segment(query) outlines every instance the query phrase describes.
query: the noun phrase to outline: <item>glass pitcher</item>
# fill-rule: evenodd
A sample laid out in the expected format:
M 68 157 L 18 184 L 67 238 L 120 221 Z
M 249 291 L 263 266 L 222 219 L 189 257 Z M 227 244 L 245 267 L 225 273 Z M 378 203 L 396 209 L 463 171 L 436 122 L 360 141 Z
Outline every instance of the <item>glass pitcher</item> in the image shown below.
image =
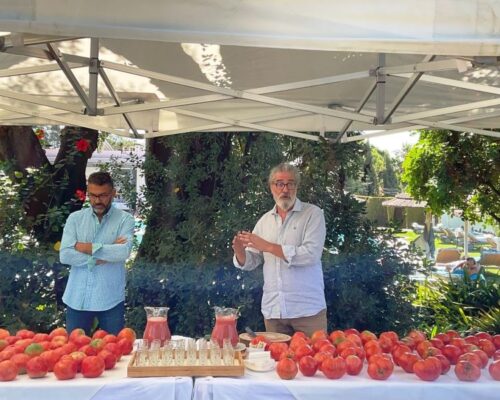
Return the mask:
M 211 338 L 218 342 L 219 346 L 223 347 L 223 339 L 229 339 L 233 347 L 237 345 L 239 339 L 236 327 L 236 321 L 239 316 L 239 310 L 232 308 L 220 307 L 214 306 L 215 314 L 215 325 L 212 332 Z
M 160 340 L 162 347 L 165 342 L 171 338 L 171 334 L 168 325 L 168 321 L 167 316 L 169 308 L 167 307 L 144 307 L 147 315 L 147 322 L 143 337 L 150 344 L 156 339 Z

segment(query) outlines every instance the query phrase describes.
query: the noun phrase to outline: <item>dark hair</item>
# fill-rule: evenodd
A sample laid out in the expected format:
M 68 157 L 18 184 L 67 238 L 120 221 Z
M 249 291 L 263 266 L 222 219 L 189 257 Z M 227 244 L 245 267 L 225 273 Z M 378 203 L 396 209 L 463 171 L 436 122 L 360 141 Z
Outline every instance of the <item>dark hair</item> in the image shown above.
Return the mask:
M 100 186 L 106 185 L 110 185 L 113 189 L 114 188 L 114 184 L 110 174 L 108 172 L 100 171 L 91 174 L 88 179 L 88 184 L 94 184 Z
M 465 260 L 468 261 L 472 261 L 474 265 L 475 263 L 476 265 L 476 261 L 475 258 L 471 257 L 469 257 Z

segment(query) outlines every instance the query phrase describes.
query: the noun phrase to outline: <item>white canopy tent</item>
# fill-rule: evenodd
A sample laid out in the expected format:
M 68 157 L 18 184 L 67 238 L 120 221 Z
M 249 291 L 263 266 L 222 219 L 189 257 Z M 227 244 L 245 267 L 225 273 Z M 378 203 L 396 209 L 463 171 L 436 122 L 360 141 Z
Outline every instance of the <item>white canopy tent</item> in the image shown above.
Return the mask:
M 498 64 L 500 51 L 500 0 L 402 0 L 299 1 L 219 0 L 207 2 L 192 0 L 101 1 L 53 0 L 0 0 L 0 30 L 6 32 L 0 40 L 0 125 L 39 124 L 77 125 L 132 137 L 151 137 L 197 131 L 264 131 L 316 140 L 322 137 L 343 142 L 428 127 L 447 129 L 500 137 L 500 78 Z M 348 131 L 372 131 L 360 136 L 348 137 Z

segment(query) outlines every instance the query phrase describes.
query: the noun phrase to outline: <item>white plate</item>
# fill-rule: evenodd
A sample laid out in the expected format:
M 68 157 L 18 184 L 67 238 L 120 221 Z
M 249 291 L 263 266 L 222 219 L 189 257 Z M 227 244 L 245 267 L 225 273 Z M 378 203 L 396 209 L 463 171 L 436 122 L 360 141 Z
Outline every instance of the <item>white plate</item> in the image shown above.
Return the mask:
M 259 361 L 244 360 L 245 367 L 250 370 L 257 372 L 267 372 L 275 369 L 275 364 L 276 364 L 274 360 L 266 360 L 265 362 Z
M 246 348 L 245 344 L 244 344 L 240 342 L 238 342 L 234 348 L 235 351 L 242 351 L 246 350 Z

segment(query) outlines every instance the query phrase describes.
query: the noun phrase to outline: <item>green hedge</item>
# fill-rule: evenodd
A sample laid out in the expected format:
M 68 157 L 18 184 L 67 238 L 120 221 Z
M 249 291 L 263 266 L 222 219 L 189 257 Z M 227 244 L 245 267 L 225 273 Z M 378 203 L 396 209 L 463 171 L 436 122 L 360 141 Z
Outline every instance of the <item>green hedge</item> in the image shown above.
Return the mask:
M 169 306 L 169 326 L 173 333 L 198 337 L 210 333 L 214 322 L 213 306 L 239 307 L 241 315 L 238 321 L 238 330 L 242 331 L 246 325 L 256 330 L 264 329 L 260 306 L 262 294 L 262 270 L 243 272 L 230 265 L 209 265 L 197 266 L 136 263 L 128 271 L 126 302 L 126 323 L 142 334 L 146 321 L 143 306 Z M 414 289 L 409 282 L 408 275 L 415 267 L 415 262 L 406 251 L 389 245 L 372 254 L 325 255 L 324 272 L 329 323 L 329 329 L 353 327 L 372 330 L 376 332 L 392 329 L 402 333 L 407 331 L 417 323 L 411 300 Z M 68 271 L 66 267 L 54 261 L 57 254 L 14 255 L 3 253 L 1 257 L 0 271 L 3 278 L 0 285 L 0 307 L 1 325 L 13 330 L 25 327 L 43 332 L 64 324 L 64 306 L 61 301 Z

